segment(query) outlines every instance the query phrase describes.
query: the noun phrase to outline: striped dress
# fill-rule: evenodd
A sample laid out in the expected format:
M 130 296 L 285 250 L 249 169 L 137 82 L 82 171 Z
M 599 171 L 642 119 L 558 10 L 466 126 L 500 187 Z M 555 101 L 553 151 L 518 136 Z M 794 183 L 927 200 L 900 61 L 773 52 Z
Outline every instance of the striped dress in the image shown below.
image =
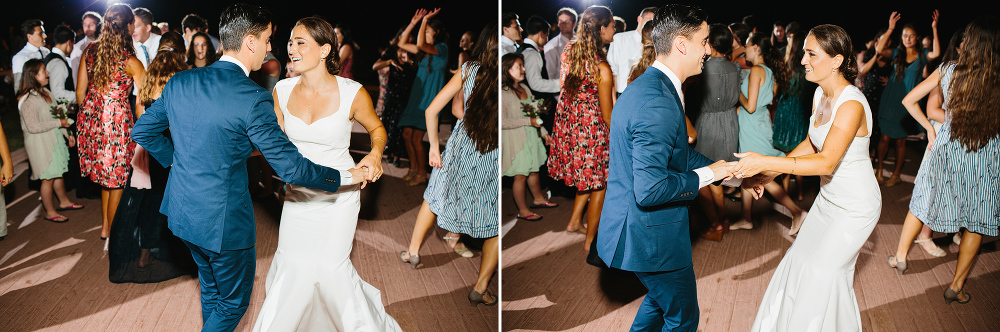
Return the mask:
M 424 197 L 433 213 L 437 216 L 437 222 L 439 226 L 451 232 L 465 234 L 475 238 L 490 238 L 498 235 L 498 217 L 497 212 L 499 165 L 499 152 L 495 149 L 483 155 L 476 150 L 476 144 L 467 134 L 461 119 L 456 124 L 442 157 L 442 167 L 433 169 Z M 467 102 L 474 83 L 474 78 L 479 66 L 467 62 L 462 69 L 462 75 L 466 78 L 463 85 L 464 97 Z
M 986 146 L 977 151 L 968 153 L 960 141 L 952 141 L 950 132 L 951 114 L 948 109 L 949 87 L 955 64 L 948 64 L 940 67 L 944 103 L 943 107 L 947 112 L 945 124 L 938 133 L 931 149 L 925 155 L 917 175 L 909 207 L 914 215 L 934 231 L 945 233 L 954 233 L 964 228 L 975 233 L 991 236 L 997 236 L 1000 225 L 1000 138 L 993 137 Z

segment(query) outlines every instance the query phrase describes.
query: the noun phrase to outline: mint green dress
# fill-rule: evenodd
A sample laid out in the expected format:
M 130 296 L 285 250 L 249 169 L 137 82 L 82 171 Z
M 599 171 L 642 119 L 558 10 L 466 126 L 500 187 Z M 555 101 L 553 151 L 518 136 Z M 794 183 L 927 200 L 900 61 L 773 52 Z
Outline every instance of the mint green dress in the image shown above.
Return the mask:
M 759 88 L 757 99 L 757 110 L 751 114 L 744 107 L 740 106 L 738 115 L 739 129 L 739 150 L 741 153 L 750 151 L 759 153 L 766 156 L 784 156 L 784 153 L 776 149 L 772 143 L 773 131 L 772 126 L 766 106 L 770 104 L 773 99 L 774 79 L 773 73 L 770 68 L 763 65 L 757 65 L 764 69 L 766 74 L 765 79 L 765 83 Z M 741 92 L 744 96 L 748 96 L 749 80 L 750 75 L 748 73 L 742 81 L 740 88 Z
M 37 92 L 33 91 L 21 98 L 18 105 L 21 121 L 21 125 L 24 135 L 24 145 L 32 171 L 30 179 L 35 180 L 45 180 L 59 178 L 68 170 L 69 153 L 60 120 L 53 117 L 51 113 L 51 107 L 55 105 L 55 100 L 51 103 L 46 103 L 44 98 Z

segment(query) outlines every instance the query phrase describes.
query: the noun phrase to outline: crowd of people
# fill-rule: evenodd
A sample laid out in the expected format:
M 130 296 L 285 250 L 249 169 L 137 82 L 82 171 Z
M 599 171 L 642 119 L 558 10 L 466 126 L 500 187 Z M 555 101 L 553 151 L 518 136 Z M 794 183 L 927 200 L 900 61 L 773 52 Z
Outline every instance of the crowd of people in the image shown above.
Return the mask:
M 410 22 L 398 31 L 372 68 L 379 74 L 380 92 L 375 99 L 354 78 L 358 47 L 348 26 L 315 17 L 302 18 L 288 31 L 278 31 L 267 8 L 234 3 L 222 12 L 217 37 L 209 31 L 209 21 L 196 14 L 186 15 L 174 32 L 167 23 L 156 23 L 151 10 L 120 3 L 109 5 L 104 13 L 88 12 L 81 17 L 82 38 L 67 25 L 55 26 L 50 39 L 43 21 L 29 18 L 20 27 L 27 44 L 12 59 L 12 77 L 33 181 L 39 180 L 44 219 L 61 224 L 70 220 L 58 212 L 85 208 L 69 198 L 63 177 L 74 175 L 99 187 L 102 216 L 101 234 L 110 262 L 110 282 L 150 283 L 196 273 L 201 281 L 204 330 L 233 330 L 248 307 L 254 271 L 254 220 L 247 191 L 257 198 L 277 195 L 283 199 L 278 245 L 267 278 L 267 294 L 253 330 L 318 329 L 399 331 L 399 325 L 385 311 L 379 291 L 361 279 L 349 261 L 360 204 L 360 189 L 382 177 L 384 161 L 399 167 L 409 159 L 409 171 L 403 180 L 411 186 L 427 184 L 408 248 L 397 257 L 414 268 L 422 267 L 419 252 L 426 235 L 436 223 L 449 232 L 444 239 L 461 257 L 475 256 L 462 239 L 483 239 L 482 267 L 468 297 L 471 304 L 495 305 L 499 299 L 488 289 L 499 262 L 497 202 L 499 155 L 496 23 L 462 34 L 457 71 L 449 71 L 449 39 L 445 23 L 434 18 L 442 9 L 418 9 Z M 349 154 L 353 123 L 362 124 L 371 140 L 371 151 L 358 163 Z M 458 120 L 443 152 L 438 137 L 438 113 L 448 105 Z M 13 180 L 13 165 L 5 136 L 0 135 L 3 185 Z M 283 64 L 271 51 L 271 42 L 284 43 L 287 35 L 288 62 Z M 0 240 L 8 235 L 5 220 L 0 221 Z M 271 184 L 273 174 L 288 184 Z M 424 135 L 430 137 L 430 150 L 425 149 Z M 230 137 L 221 133 L 245 133 Z
M 977 18 L 956 34 L 946 50 L 938 47 L 938 10 L 929 15 L 930 33 L 923 37 L 915 23 L 896 28 L 901 16 L 893 12 L 886 27 L 856 53 L 848 33 L 834 24 L 807 28 L 796 22 L 777 22 L 765 29 L 755 25 L 753 15 L 729 24 L 710 23 L 704 10 L 678 5 L 644 8 L 637 14 L 635 30 L 622 31 L 609 7 L 594 5 L 580 13 L 572 7 L 557 10 L 554 27 L 544 16 L 507 12 L 501 15 L 502 175 L 510 178 L 518 220 L 541 221 L 538 209 L 556 206 L 546 192 L 570 191 L 575 204 L 565 230 L 586 234 L 582 248 L 605 265 L 635 272 L 650 291 L 632 327 L 697 326 L 697 307 L 684 300 L 691 290 L 684 287 L 663 288 L 668 278 L 647 272 L 671 270 L 670 286 L 687 277 L 683 260 L 673 261 L 667 245 L 655 243 L 687 240 L 687 223 L 667 233 L 670 218 L 689 218 L 674 202 L 697 199 L 706 221 L 700 237 L 720 242 L 730 230 L 755 228 L 751 201 L 766 192 L 790 214 L 789 235 L 798 236 L 771 280 L 753 330 L 808 330 L 811 317 L 829 317 L 822 330 L 860 330 L 851 286 L 855 262 L 881 214 L 880 186 L 897 186 L 907 151 L 905 141 L 926 138 L 929 145 L 920 168 L 897 251 L 888 264 L 903 274 L 908 250 L 914 242 L 938 258 L 946 253 L 931 240 L 932 231 L 951 233 L 961 249 L 955 279 L 944 294 L 947 301 L 969 302 L 963 286 L 983 235 L 994 236 L 1000 226 L 998 180 L 990 167 L 1000 161 L 998 115 L 990 111 L 997 82 L 995 57 L 999 22 L 992 16 Z M 799 206 L 805 193 L 803 176 L 819 176 L 819 194 L 811 207 Z M 732 223 L 724 208 L 725 199 L 742 200 L 742 217 Z M 883 166 L 890 142 L 895 142 L 895 168 L 885 180 Z M 677 114 L 671 104 L 654 106 L 662 95 L 677 97 Z M 828 284 L 822 294 L 807 290 L 817 283 Z M 684 242 L 674 248 L 684 256 Z M 718 182 L 723 176 L 743 179 Z M 811 315 L 790 315 L 801 310 Z

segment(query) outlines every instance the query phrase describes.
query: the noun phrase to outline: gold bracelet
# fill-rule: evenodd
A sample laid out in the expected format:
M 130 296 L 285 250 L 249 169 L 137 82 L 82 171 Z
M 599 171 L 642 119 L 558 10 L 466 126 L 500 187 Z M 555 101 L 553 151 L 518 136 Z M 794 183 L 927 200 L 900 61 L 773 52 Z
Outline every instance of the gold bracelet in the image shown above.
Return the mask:
M 380 137 L 373 137 L 371 140 L 373 144 L 375 140 L 380 140 L 384 143 L 386 143 L 385 139 L 384 139 Z

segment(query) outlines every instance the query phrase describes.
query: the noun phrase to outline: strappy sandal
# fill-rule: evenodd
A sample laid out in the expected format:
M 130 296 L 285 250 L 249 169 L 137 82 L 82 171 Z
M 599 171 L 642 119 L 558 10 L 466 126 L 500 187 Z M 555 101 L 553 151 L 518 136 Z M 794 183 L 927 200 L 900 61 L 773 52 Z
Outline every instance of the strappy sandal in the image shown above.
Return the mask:
M 467 248 L 460 240 L 460 236 L 455 237 L 451 236 L 444 236 L 443 238 L 448 244 L 451 240 L 455 240 L 455 244 L 450 247 L 459 255 L 466 258 L 470 258 L 474 257 L 474 253 Z
M 417 267 L 420 263 L 420 256 L 416 254 L 410 254 L 407 250 L 406 252 L 405 250 L 400 252 L 399 257 L 402 262 L 407 263 L 411 265 L 411 269 L 416 269 Z M 404 259 L 403 256 L 406 255 L 410 257 Z
M 932 256 L 937 257 L 943 257 L 947 255 L 946 251 L 945 251 L 940 247 L 933 243 L 931 237 L 926 239 L 919 239 L 914 241 L 915 244 L 920 244 L 919 246 L 923 248 L 926 252 Z M 921 244 L 927 242 L 931 242 L 933 249 L 929 250 Z
M 546 202 L 542 204 L 535 204 L 529 205 L 529 208 L 555 208 L 559 206 L 559 205 L 560 204 L 549 201 Z
M 900 261 L 895 257 L 897 256 L 893 255 L 888 257 L 887 264 L 888 262 L 889 267 L 896 269 L 899 275 L 903 275 L 906 270 L 908 269 L 907 262 L 905 261 Z M 893 261 L 895 261 L 895 264 L 893 264 Z
M 488 290 L 485 290 L 482 294 L 472 289 L 468 296 L 471 306 L 476 307 L 481 303 L 487 306 L 491 306 L 496 305 L 498 301 L 497 297 Z M 483 298 L 488 295 L 493 298 L 493 302 L 486 302 Z
M 957 291 L 952 290 L 949 285 L 943 294 L 947 305 L 957 301 L 960 304 L 965 304 L 971 301 L 971 295 L 963 290 Z M 966 298 L 963 302 L 959 297 L 959 295 L 965 295 Z
M 517 218 L 529 221 L 538 221 L 543 219 L 543 216 L 539 214 L 535 213 L 532 214 L 526 216 L 522 216 L 518 213 Z

